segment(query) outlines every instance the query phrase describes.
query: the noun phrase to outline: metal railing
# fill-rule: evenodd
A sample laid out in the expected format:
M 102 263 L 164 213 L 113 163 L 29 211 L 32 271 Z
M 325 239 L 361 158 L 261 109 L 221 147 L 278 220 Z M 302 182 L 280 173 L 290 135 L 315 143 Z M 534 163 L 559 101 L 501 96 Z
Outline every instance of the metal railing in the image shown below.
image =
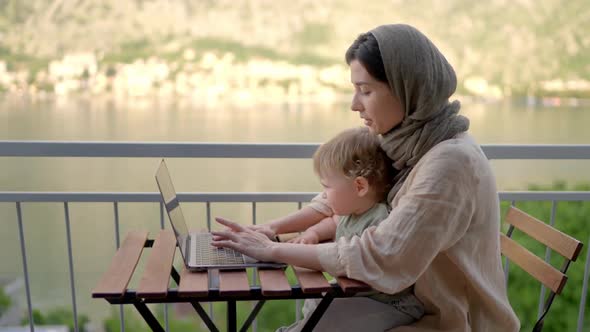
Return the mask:
M 13 141 L 0 141 L 0 157 L 43 157 L 140 158 L 144 157 L 183 158 L 310 158 L 319 144 L 234 144 L 212 143 L 156 143 L 100 142 Z M 23 230 L 22 203 L 46 202 L 63 203 L 64 209 L 69 273 L 74 319 L 74 326 L 77 332 L 77 311 L 75 278 L 73 266 L 70 227 L 69 204 L 80 202 L 104 202 L 113 203 L 115 236 L 115 242 L 118 249 L 120 239 L 119 228 L 119 202 L 147 202 L 160 204 L 160 227 L 164 229 L 164 214 L 159 193 L 97 192 L 0 192 L 0 202 L 15 203 L 16 209 L 30 328 L 34 330 L 26 249 L 26 241 Z M 590 160 L 590 145 L 485 145 L 481 146 L 489 159 L 500 160 L 528 159 L 551 160 Z M 207 224 L 211 226 L 211 203 L 228 202 L 251 203 L 253 223 L 257 221 L 257 203 L 265 202 L 288 202 L 297 203 L 297 207 L 301 208 L 303 202 L 308 202 L 317 193 L 178 193 L 179 200 L 185 202 L 200 202 L 206 204 Z M 500 200 L 514 203 L 525 201 L 547 201 L 552 203 L 550 224 L 554 226 L 556 203 L 563 201 L 590 201 L 590 192 L 554 191 L 499 192 Z M 577 323 L 577 332 L 582 331 L 584 320 L 590 268 L 590 235 L 585 242 L 584 272 Z M 121 307 L 120 314 L 122 331 L 124 331 L 124 315 Z M 539 297 L 541 304 L 546 290 L 541 286 Z M 165 325 L 168 329 L 168 313 L 165 309 Z M 505 272 L 508 280 L 509 266 L 507 262 Z M 546 261 L 551 257 L 547 248 Z M 299 318 L 298 306 L 296 306 L 297 318 Z

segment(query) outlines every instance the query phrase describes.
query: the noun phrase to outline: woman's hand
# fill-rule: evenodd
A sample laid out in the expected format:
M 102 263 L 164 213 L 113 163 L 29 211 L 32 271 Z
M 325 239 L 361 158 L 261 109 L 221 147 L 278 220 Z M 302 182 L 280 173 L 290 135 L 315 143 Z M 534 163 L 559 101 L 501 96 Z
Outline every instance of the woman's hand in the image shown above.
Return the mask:
M 216 247 L 224 247 L 236 250 L 246 255 L 261 261 L 277 261 L 273 256 L 273 247 L 276 243 L 270 240 L 269 237 L 261 232 L 255 231 L 223 218 L 217 217 L 216 221 L 230 229 L 225 231 L 216 231 L 212 232 L 213 236 L 213 240 L 212 245 Z
M 319 235 L 314 231 L 310 229 L 306 230 L 306 231 L 292 239 L 289 240 L 288 243 L 305 244 L 315 244 L 319 243 Z

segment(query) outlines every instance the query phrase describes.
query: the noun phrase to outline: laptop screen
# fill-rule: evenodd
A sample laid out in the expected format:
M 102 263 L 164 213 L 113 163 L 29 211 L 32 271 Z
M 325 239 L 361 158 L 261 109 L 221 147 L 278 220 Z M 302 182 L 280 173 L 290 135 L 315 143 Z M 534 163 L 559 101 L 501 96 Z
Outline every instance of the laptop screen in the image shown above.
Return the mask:
M 187 257 L 186 253 L 187 247 L 188 229 L 178 201 L 172 182 L 171 178 L 164 160 L 162 160 L 155 176 L 167 213 L 172 224 L 179 246 L 183 259 Z

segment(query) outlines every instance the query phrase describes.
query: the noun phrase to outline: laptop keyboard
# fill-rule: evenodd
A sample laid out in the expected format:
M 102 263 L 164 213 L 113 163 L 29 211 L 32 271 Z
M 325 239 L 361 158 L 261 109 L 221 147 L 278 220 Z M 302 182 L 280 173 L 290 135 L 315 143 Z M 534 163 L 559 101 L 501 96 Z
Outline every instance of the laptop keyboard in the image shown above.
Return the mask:
M 211 245 L 212 239 L 212 234 L 208 233 L 197 233 L 193 236 L 196 236 L 195 256 L 197 265 L 225 265 L 244 264 L 244 259 L 242 254 L 232 249 L 226 248 L 216 248 Z

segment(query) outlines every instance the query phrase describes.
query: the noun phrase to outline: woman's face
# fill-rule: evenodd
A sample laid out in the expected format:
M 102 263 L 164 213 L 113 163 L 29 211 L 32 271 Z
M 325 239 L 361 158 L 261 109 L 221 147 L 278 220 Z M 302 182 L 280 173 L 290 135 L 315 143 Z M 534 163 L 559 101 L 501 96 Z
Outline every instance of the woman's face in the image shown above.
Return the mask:
M 364 121 L 365 125 L 369 127 L 371 131 L 377 134 L 384 134 L 402 122 L 405 113 L 399 100 L 392 94 L 388 85 L 373 78 L 358 60 L 354 60 L 350 63 L 351 75 L 351 81 L 355 89 L 350 110 L 359 112 L 360 116 Z

